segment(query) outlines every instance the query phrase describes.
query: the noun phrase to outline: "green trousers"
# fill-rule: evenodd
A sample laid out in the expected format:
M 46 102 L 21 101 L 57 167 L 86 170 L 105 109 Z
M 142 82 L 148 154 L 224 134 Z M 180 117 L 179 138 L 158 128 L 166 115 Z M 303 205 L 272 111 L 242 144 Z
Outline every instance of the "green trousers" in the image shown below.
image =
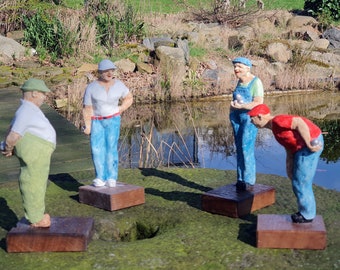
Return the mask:
M 34 223 L 38 222 L 42 219 L 45 212 L 45 196 L 50 166 L 51 156 L 55 149 L 55 145 L 54 144 L 29 133 L 26 133 L 17 143 L 15 147 L 15 153 L 20 162 L 19 186 L 26 218 L 29 222 Z

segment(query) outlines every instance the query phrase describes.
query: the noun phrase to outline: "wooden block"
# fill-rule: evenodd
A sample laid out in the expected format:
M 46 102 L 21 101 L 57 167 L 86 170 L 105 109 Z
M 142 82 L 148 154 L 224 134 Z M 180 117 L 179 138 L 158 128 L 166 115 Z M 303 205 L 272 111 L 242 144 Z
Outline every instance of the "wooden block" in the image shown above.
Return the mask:
M 302 223 L 300 224 L 292 222 L 290 215 L 274 215 L 265 214 L 261 215 L 258 215 L 257 226 L 257 248 L 279 248 L 302 249 L 326 249 L 326 229 L 322 217 L 318 216 L 310 223 Z
M 129 207 L 145 203 L 145 199 L 144 188 L 142 187 L 117 182 L 117 186 L 112 188 L 106 187 L 95 187 L 90 185 L 84 186 L 79 187 L 79 202 L 90 205 L 107 210 L 112 211 Z
M 202 195 L 202 210 L 213 213 L 237 218 L 248 214 L 257 210 L 265 207 L 275 203 L 275 189 L 272 187 L 260 184 L 255 184 L 252 192 L 246 191 L 236 192 L 236 188 L 235 184 L 230 184 L 207 192 Z
M 35 228 L 31 227 L 25 218 L 21 219 L 16 226 L 9 231 L 6 236 L 7 252 L 35 252 L 78 251 L 85 251 L 93 233 L 94 222 L 92 218 L 76 217 L 51 217 L 51 226 L 48 228 Z

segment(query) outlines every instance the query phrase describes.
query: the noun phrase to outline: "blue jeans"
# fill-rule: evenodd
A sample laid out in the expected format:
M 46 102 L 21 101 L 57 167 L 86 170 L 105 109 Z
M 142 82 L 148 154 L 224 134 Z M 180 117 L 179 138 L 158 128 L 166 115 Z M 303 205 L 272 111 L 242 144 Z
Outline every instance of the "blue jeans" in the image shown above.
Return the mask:
M 297 199 L 298 211 L 302 214 L 304 218 L 309 219 L 314 219 L 316 215 L 316 204 L 312 186 L 314 177 L 318 163 L 319 159 L 323 149 L 317 152 L 311 152 L 306 146 L 294 154 L 293 170 L 293 174 L 292 185 L 293 191 Z M 324 143 L 323 137 L 321 133 L 318 139 L 323 145 Z
M 117 116 L 109 119 L 97 120 L 92 120 L 91 129 L 91 136 L 90 141 L 91 145 L 92 157 L 95 169 L 96 177 L 104 181 L 106 181 L 110 179 L 117 180 L 118 176 L 118 167 L 119 163 L 118 150 L 118 142 L 120 134 L 120 128 L 121 116 Z
M 251 185 L 254 185 L 256 181 L 256 176 L 255 145 L 256 138 L 258 130 L 255 125 L 251 122 L 250 118 L 247 114 L 247 111 L 241 110 L 235 110 L 230 113 L 230 119 L 233 129 L 236 148 L 237 160 L 237 181 L 243 181 Z

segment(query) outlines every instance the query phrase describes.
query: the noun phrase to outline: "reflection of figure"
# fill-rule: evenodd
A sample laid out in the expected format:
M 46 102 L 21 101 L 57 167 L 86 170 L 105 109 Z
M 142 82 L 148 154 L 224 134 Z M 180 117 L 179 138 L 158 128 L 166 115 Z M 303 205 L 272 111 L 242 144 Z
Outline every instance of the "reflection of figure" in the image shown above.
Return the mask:
M 247 114 L 247 112 L 257 105 L 261 104 L 263 101 L 263 86 L 261 80 L 249 72 L 252 65 L 249 59 L 243 57 L 239 57 L 233 60 L 235 74 L 238 79 L 238 83 L 233 93 L 233 101 L 231 102 L 230 113 L 230 119 L 233 129 L 236 148 L 237 160 L 237 177 L 236 190 L 251 190 L 256 181 L 255 156 L 254 152 L 257 130 L 255 126 L 251 124 L 250 118 Z
M 118 142 L 120 131 L 120 126 L 121 118 L 120 114 L 131 106 L 133 101 L 133 96 L 127 87 L 119 80 L 114 78 L 114 71 L 117 67 L 109 60 L 105 59 L 98 64 L 99 79 L 89 84 L 86 89 L 84 97 L 84 106 L 83 113 L 85 125 L 84 134 L 91 134 L 90 144 L 91 143 L 92 156 L 96 174 L 96 177 L 93 181 L 93 185 L 98 187 L 102 186 L 115 187 L 118 176 Z M 119 106 L 119 99 L 123 99 L 121 105 Z
M 271 129 L 276 139 L 286 150 L 287 155 L 286 162 L 287 175 L 291 179 L 294 194 L 297 198 L 298 209 L 299 211 L 291 216 L 293 222 L 298 223 L 303 223 L 310 222 L 315 218 L 316 212 L 316 205 L 312 187 L 312 184 L 319 158 L 323 149 L 323 136 L 320 129 L 316 125 L 306 118 L 292 115 L 284 115 L 272 116 L 269 109 L 264 103 L 255 107 L 248 113 L 251 117 L 252 121 L 257 128 L 266 128 Z
M 44 214 L 45 210 L 45 196 L 50 166 L 50 160 L 56 144 L 56 134 L 54 129 L 48 120 L 40 109 L 45 99 L 45 93 L 50 91 L 42 80 L 34 79 L 30 79 L 25 82 L 21 88 L 23 92 L 23 98 L 12 122 L 5 140 L 5 149 L 2 153 L 8 157 L 12 155 L 13 149 L 20 162 L 20 168 L 19 185 L 22 197 L 25 214 L 26 219 L 30 222 L 32 227 L 49 227 L 51 222 L 49 214 Z

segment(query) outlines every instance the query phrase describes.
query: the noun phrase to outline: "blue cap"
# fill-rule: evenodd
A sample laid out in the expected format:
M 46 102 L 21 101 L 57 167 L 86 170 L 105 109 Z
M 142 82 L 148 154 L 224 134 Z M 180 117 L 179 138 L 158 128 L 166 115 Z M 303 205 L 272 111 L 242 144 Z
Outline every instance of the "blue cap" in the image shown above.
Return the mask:
M 116 69 L 116 67 L 113 62 L 107 59 L 105 59 L 101 61 L 98 65 L 98 70 L 101 71 L 112 69 Z
M 245 65 L 249 67 L 252 67 L 252 64 L 250 60 L 244 57 L 239 57 L 235 58 L 232 62 L 233 64 L 238 63 L 244 64 Z

